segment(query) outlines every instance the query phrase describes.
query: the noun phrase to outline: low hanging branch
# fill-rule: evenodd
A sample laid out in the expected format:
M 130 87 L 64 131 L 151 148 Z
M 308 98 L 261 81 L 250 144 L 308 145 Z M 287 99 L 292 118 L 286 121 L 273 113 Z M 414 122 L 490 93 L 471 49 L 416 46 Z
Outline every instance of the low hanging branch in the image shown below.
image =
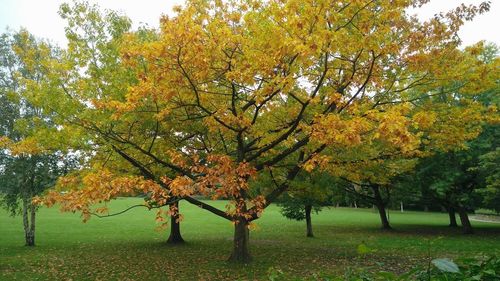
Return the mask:
M 161 208 L 165 206 L 170 205 L 174 203 L 178 202 L 184 198 L 178 198 L 174 200 L 172 200 L 162 205 L 156 206 L 150 206 L 143 204 L 139 204 L 131 206 L 127 208 L 126 209 L 116 213 L 105 215 L 100 215 L 96 213 L 91 212 L 90 214 L 99 218 L 104 218 L 111 217 L 123 214 L 135 208 L 140 207 L 145 207 L 149 210 Z
M 99 218 L 104 218 L 116 216 L 127 212 L 132 209 L 139 207 L 145 207 L 149 210 L 156 208 L 160 208 L 164 206 L 150 207 L 146 206 L 148 205 L 140 204 L 136 204 L 138 205 L 134 205 L 126 209 L 116 213 L 105 215 L 100 215 L 96 213 L 91 212 L 90 214 Z

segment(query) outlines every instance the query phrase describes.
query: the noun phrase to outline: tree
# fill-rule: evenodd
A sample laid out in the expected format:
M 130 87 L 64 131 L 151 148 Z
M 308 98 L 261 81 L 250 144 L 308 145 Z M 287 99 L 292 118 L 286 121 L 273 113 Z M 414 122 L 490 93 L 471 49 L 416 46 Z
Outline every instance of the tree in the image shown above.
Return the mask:
M 477 91 L 479 88 L 460 87 L 469 83 L 460 79 L 452 81 L 448 86 L 441 87 L 436 90 L 437 95 L 430 95 L 425 98 L 413 101 L 415 106 L 425 108 L 432 102 L 433 109 L 426 113 L 418 112 L 414 119 L 418 123 L 413 126 L 419 129 L 422 136 L 422 141 L 414 147 L 416 154 L 387 154 L 388 149 L 380 150 L 386 153 L 377 163 L 358 167 L 357 173 L 344 172 L 340 171 L 340 175 L 352 181 L 358 180 L 356 189 L 351 188 L 350 192 L 362 196 L 365 200 L 372 201 L 379 210 L 383 228 L 390 228 L 384 209 L 388 203 L 390 192 L 387 192 L 387 200 L 383 200 L 380 190 L 380 185 L 393 185 L 403 174 L 411 171 L 418 158 L 423 158 L 418 168 L 419 172 L 426 170 L 425 174 L 413 180 L 413 187 L 418 183 L 425 185 L 420 189 L 424 195 L 429 194 L 449 211 L 450 219 L 450 226 L 456 226 L 455 211 L 459 213 L 465 233 L 473 232 L 466 212 L 478 204 L 480 200 L 474 190 L 480 188 L 480 181 L 478 173 L 473 171 L 478 159 L 478 155 L 498 146 L 496 142 L 498 132 L 495 124 L 498 120 L 496 109 L 498 105 L 494 98 L 498 88 L 496 76 L 498 71 L 495 67 L 499 61 L 494 47 L 481 42 L 465 49 L 469 56 L 471 66 L 481 64 L 487 67 L 493 67 L 487 76 L 480 67 L 474 79 L 483 79 L 484 92 Z M 455 134 L 462 134 L 466 131 L 469 132 L 471 140 L 466 143 L 453 143 L 446 139 Z M 470 111 L 471 101 L 488 109 L 492 114 L 485 112 L 483 118 Z M 474 120 L 473 128 L 465 130 L 457 123 L 464 120 L 459 117 L 465 114 L 470 115 L 465 119 Z M 368 196 L 362 186 L 372 190 L 372 196 Z M 456 119 L 450 122 L 443 120 L 443 116 Z M 442 109 L 441 117 L 436 116 L 436 109 Z M 453 93 L 449 98 L 439 93 Z M 465 127 L 470 126 L 470 122 L 461 126 Z M 447 129 L 450 135 L 442 134 Z M 430 159 L 424 159 L 432 155 Z
M 20 43 L 23 42 L 32 46 L 39 44 L 34 38 L 24 31 L 15 34 L 5 33 L 0 36 L 0 101 L 0 203 L 13 215 L 22 214 L 26 246 L 35 246 L 35 240 L 36 212 L 38 207 L 31 202 L 33 198 L 54 185 L 57 178 L 65 173 L 72 167 L 77 166 L 74 158 L 67 157 L 61 152 L 51 152 L 42 150 L 37 146 L 26 147 L 15 145 L 27 137 L 34 128 L 42 126 L 52 126 L 49 117 L 24 99 L 20 99 L 19 91 L 23 90 L 19 85 L 19 79 L 26 78 L 36 81 L 46 74 L 42 70 L 23 64 L 14 50 L 19 50 L 30 47 Z M 35 56 L 50 55 L 50 53 L 37 52 Z
M 331 193 L 332 178 L 320 173 L 302 173 L 302 175 L 298 175 L 296 179 L 291 184 L 288 191 L 279 200 L 278 204 L 280 205 L 282 215 L 289 219 L 293 219 L 299 221 L 306 220 L 306 237 L 314 237 L 313 231 L 311 214 L 313 210 L 317 213 L 321 210 L 322 206 L 327 202 Z
M 483 200 L 482 196 L 486 195 L 486 207 L 492 198 L 495 202 L 495 188 L 491 184 L 497 172 L 494 168 L 495 152 L 499 144 L 498 115 L 496 113 L 499 103 L 497 95 L 498 89 L 498 80 L 492 79 L 490 89 L 475 96 L 475 100 L 495 113 L 488 116 L 482 124 L 482 133 L 475 139 L 468 141 L 464 146 L 448 151 L 437 151 L 435 155 L 427 159 L 422 160 L 417 167 L 416 177 L 411 180 L 415 183 L 420 183 L 422 190 L 430 195 L 449 212 L 450 220 L 450 226 L 456 226 L 455 211 L 459 214 L 464 233 L 469 233 L 473 232 L 467 213 L 481 206 Z M 499 61 L 497 54 L 499 50 L 493 45 L 485 45 L 481 48 L 470 52 L 484 63 L 493 66 L 498 65 Z M 456 108 L 460 108 L 464 105 L 452 100 Z M 498 66 L 491 74 L 498 76 Z M 465 94 L 462 92 L 457 92 L 457 96 Z M 487 187 L 488 181 L 493 189 Z
M 434 107 L 432 99 L 424 106 L 414 106 L 412 102 L 432 96 L 450 98 L 454 93 L 434 91 L 441 87 L 447 87 L 460 76 L 468 83 L 457 88 L 474 87 L 478 91 L 487 86 L 475 74 L 480 70 L 487 76 L 489 69 L 471 58 L 468 53 L 458 50 L 456 33 L 464 20 L 487 10 L 489 5 L 464 7 L 422 23 L 407 15 L 406 8 L 424 1 L 244 1 L 209 1 L 193 0 L 176 9 L 175 17 L 162 17 L 160 31 L 146 39 L 141 33 L 127 32 L 129 25 L 111 13 L 111 24 L 98 25 L 82 24 L 97 17 L 95 12 L 85 14 L 86 6 L 62 7 L 63 15 L 75 16 L 68 29 L 69 47 L 60 60 L 46 61 L 55 74 L 44 83 L 52 89 L 36 96 L 37 101 L 58 116 L 62 134 L 77 133 L 94 151 L 92 158 L 93 165 L 81 173 L 80 177 L 61 180 L 60 185 L 71 189 L 65 195 L 53 191 L 44 201 L 48 203 L 61 202 L 64 210 L 81 210 L 86 218 L 91 215 L 91 203 L 109 200 L 123 193 L 147 193 L 155 205 L 164 205 L 181 198 L 234 223 L 233 251 L 229 260 L 247 263 L 251 258 L 248 246 L 250 224 L 261 216 L 264 209 L 290 188 L 290 184 L 302 170 L 310 171 L 323 164 L 332 163 L 347 172 L 354 162 L 375 161 L 386 154 L 415 155 L 428 124 L 443 121 L 439 128 L 453 129 L 453 138 L 445 137 L 442 131 L 434 131 L 433 142 L 454 146 L 478 135 L 476 125 L 484 108 L 472 102 L 459 117 L 471 124 L 465 127 L 447 117 L 459 114 L 452 108 Z M 225 211 L 192 197 L 199 194 L 209 196 L 213 199 L 228 198 L 232 202 Z M 251 189 L 252 183 L 272 172 L 274 180 L 272 185 Z M 70 30 L 80 25 L 83 31 L 76 33 Z M 429 111 L 437 118 L 430 120 L 426 117 Z M 342 159 L 335 157 L 341 151 Z
M 478 138 L 468 143 L 468 148 L 464 150 L 437 154 L 430 158 L 422 161 L 417 168 L 417 180 L 415 181 L 425 186 L 421 188 L 428 188 L 434 198 L 443 206 L 447 209 L 450 215 L 450 225 L 457 224 L 454 222 L 455 210 L 459 215 L 464 233 L 472 233 L 473 230 L 468 217 L 467 212 L 472 211 L 483 205 L 483 194 L 486 195 L 486 207 L 495 205 L 489 205 L 488 203 L 493 202 L 498 203 L 493 196 L 489 200 L 488 195 L 496 194 L 493 192 L 489 192 L 494 185 L 487 185 L 488 178 L 476 167 L 485 165 L 485 159 L 491 159 L 494 155 L 500 137 L 498 127 L 496 126 L 488 126 Z M 496 172 L 493 166 L 486 166 L 492 168 L 487 173 L 494 178 Z
M 429 189 L 428 185 L 418 184 L 420 179 L 416 176 L 418 169 L 402 175 L 395 179 L 395 188 L 392 197 L 396 202 L 401 202 L 401 211 L 403 211 L 403 206 L 409 206 L 411 209 L 428 211 L 431 210 L 439 211 L 445 209 L 449 215 L 449 227 L 458 227 L 455 209 L 444 201 L 437 200 L 433 195 L 433 191 Z M 392 208 L 396 208 L 394 204 Z
M 498 213 L 500 213 L 500 150 L 497 143 L 496 149 L 493 150 L 480 156 L 479 157 L 479 170 L 485 178 L 486 187 L 478 192 L 481 192 L 484 198 L 483 207 L 496 211 Z
M 496 119 L 492 120 L 491 124 L 487 126 L 483 137 L 486 137 L 488 142 L 485 143 L 485 148 L 483 154 L 479 156 L 479 162 L 477 167 L 472 169 L 473 171 L 477 171 L 484 180 L 485 188 L 479 191 L 483 197 L 483 207 L 500 212 L 500 151 L 498 138 L 500 137 L 498 122 L 498 116 L 497 114 Z M 494 44 L 487 44 L 485 50 L 480 56 L 485 61 L 493 64 L 498 63 L 498 59 L 499 47 Z M 500 105 L 500 98 L 498 95 L 498 90 L 494 90 L 481 97 L 481 101 L 492 108 L 498 108 Z
M 364 161 L 352 164 L 349 170 L 340 170 L 336 169 L 332 171 L 338 176 L 345 181 L 344 191 L 358 198 L 364 202 L 372 205 L 377 208 L 380 217 L 382 230 L 392 230 L 386 210 L 388 208 L 391 198 L 391 190 L 394 184 L 395 178 L 400 175 L 412 170 L 416 162 L 416 159 L 404 159 L 398 154 L 393 155 L 386 155 L 387 159 L 383 159 L 379 157 L 377 161 Z

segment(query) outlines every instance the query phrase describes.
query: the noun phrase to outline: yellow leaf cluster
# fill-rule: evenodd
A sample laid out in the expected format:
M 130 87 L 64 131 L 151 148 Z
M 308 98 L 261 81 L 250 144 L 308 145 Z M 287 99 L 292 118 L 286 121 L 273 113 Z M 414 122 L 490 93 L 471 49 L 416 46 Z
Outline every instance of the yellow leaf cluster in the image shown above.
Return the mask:
M 326 144 L 346 147 L 359 145 L 363 139 L 363 135 L 367 133 L 372 127 L 366 118 L 359 117 L 349 118 L 343 118 L 339 115 L 328 115 L 326 116 L 320 116 L 316 118 L 316 122 L 313 126 L 312 136 L 314 139 Z

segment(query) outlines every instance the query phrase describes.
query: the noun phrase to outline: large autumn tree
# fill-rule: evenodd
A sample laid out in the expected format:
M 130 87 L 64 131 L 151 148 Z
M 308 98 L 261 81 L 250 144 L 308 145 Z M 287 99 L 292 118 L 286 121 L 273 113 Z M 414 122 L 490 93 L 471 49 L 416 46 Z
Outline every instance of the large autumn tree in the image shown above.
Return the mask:
M 62 134 L 75 134 L 94 150 L 91 165 L 77 176 L 62 179 L 59 184 L 71 190 L 65 194 L 53 193 L 46 198 L 47 204 L 59 200 L 65 210 L 81 210 L 87 218 L 92 211 L 90 204 L 111 199 L 125 193 L 148 193 L 148 206 L 166 205 L 183 199 L 234 223 L 234 245 L 230 261 L 249 262 L 249 224 L 261 216 L 264 209 L 289 188 L 291 182 L 302 170 L 311 171 L 317 166 L 335 165 L 345 171 L 363 161 L 373 161 L 388 154 L 419 156 L 419 147 L 430 134 L 436 144 L 455 146 L 476 135 L 482 107 L 466 96 L 459 98 L 467 110 L 461 112 L 446 104 L 434 106 L 434 98 L 417 107 L 413 101 L 439 96 L 443 99 L 454 99 L 453 89 L 467 87 L 477 92 L 490 85 L 482 82 L 490 73 L 489 67 L 474 59 L 470 52 L 457 49 L 459 39 L 456 34 L 463 21 L 488 9 L 488 5 L 461 7 L 423 23 L 407 14 L 407 8 L 427 1 L 360 0 L 352 1 L 311 0 L 231 1 L 192 0 L 177 8 L 173 17 L 162 16 L 160 29 L 156 32 L 127 32 L 129 23 L 112 13 L 105 17 L 106 24 L 86 24 L 98 18 L 99 13 L 85 5 L 62 6 L 62 14 L 69 19 L 68 36 L 69 46 L 60 59 L 44 62 L 55 74 L 39 87 L 52 89 L 38 92 L 34 99 L 59 117 Z M 198 194 L 231 200 L 225 211 L 193 197 Z M 250 187 L 264 176 L 271 176 L 274 184 L 257 188 Z M 458 77 L 467 83 L 455 86 Z M 177 213 L 176 206 L 171 206 L 171 214 Z M 430 127 L 440 128 L 423 134 Z

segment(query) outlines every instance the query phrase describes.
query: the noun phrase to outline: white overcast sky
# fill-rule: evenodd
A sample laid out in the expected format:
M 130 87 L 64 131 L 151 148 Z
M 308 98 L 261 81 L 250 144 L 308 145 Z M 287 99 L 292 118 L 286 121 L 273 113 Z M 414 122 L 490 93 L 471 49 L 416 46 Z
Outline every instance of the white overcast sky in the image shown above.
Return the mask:
M 57 12 L 60 4 L 64 2 L 72 2 L 67 0 L 0 0 L 0 32 L 3 32 L 8 27 L 13 30 L 17 30 L 21 27 L 25 27 L 32 33 L 38 37 L 47 38 L 59 44 L 65 44 L 64 29 L 65 23 L 59 16 Z M 174 5 L 181 4 L 185 1 L 183 0 L 88 0 L 92 3 L 97 3 L 100 7 L 119 11 L 131 18 L 135 28 L 141 23 L 151 26 L 158 26 L 158 21 L 161 14 L 171 14 L 171 10 Z M 481 40 L 486 40 L 500 45 L 500 0 L 492 0 L 492 6 L 490 12 L 484 15 L 479 16 L 472 22 L 468 22 L 462 29 L 460 36 L 462 38 L 464 45 L 469 45 Z M 428 18 L 437 13 L 449 10 L 463 2 L 467 4 L 472 3 L 480 3 L 480 0 L 434 0 L 415 12 L 423 19 Z

